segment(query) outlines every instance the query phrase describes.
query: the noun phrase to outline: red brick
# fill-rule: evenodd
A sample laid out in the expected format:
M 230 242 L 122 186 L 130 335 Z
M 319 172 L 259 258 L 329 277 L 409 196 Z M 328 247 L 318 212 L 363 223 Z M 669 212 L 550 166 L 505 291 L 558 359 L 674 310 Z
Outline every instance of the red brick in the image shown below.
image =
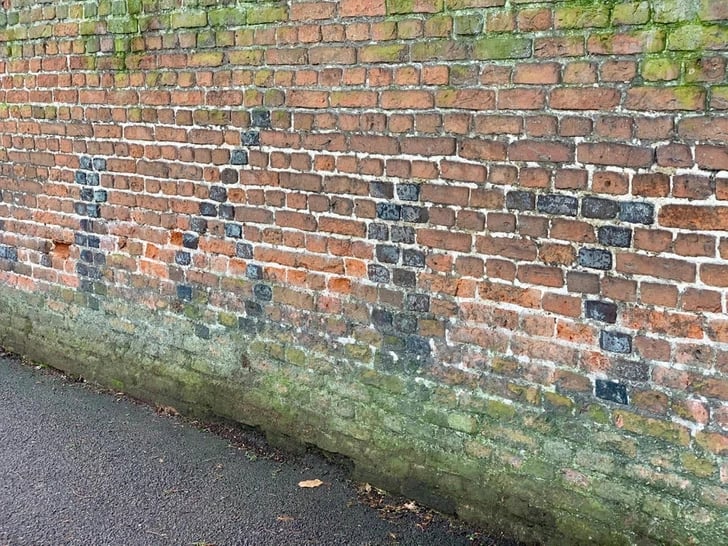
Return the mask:
M 640 255 L 624 252 L 617 253 L 617 271 L 629 274 L 644 275 L 657 278 L 686 282 L 694 282 L 696 275 L 696 269 L 694 264 L 687 261 L 683 261 L 672 259 Z
M 704 110 L 706 102 L 706 93 L 704 89 L 696 87 L 689 88 L 683 87 L 676 87 L 657 86 L 653 87 L 634 87 L 627 90 L 625 101 L 625 107 L 632 110 L 645 111 L 678 111 L 682 110 L 693 111 Z
M 427 184 L 422 184 L 420 196 L 421 200 L 435 203 L 450 204 L 464 206 L 468 204 L 469 196 L 469 188 L 457 186 L 447 186 Z
M 446 156 L 454 154 L 456 145 L 455 139 L 446 137 L 435 138 L 417 137 L 408 137 L 401 141 L 401 151 L 406 154 L 428 156 L 437 156 L 441 155 Z
M 547 293 L 543 295 L 542 304 L 543 310 L 553 313 L 575 318 L 581 316 L 582 310 L 582 299 L 579 297 L 557 294 Z
M 555 162 L 563 163 L 573 161 L 573 148 L 566 144 L 553 142 L 520 140 L 509 145 L 508 150 L 509 159 L 514 161 Z
M 453 180 L 477 183 L 482 183 L 485 181 L 487 172 L 485 167 L 480 165 L 456 162 L 444 160 L 440 164 L 440 171 L 442 178 L 449 180 Z
M 339 14 L 343 17 L 355 17 L 378 16 L 382 16 L 386 15 L 386 7 L 385 0 L 341 0 L 339 7 Z
M 429 229 L 421 229 L 417 231 L 417 243 L 428 247 L 454 251 L 467 252 L 471 251 L 472 241 L 472 236 L 468 234 L 449 231 Z
M 688 205 L 666 205 L 661 208 L 659 215 L 659 222 L 661 226 L 696 230 L 711 231 L 719 230 L 724 231 L 728 230 L 728 207 L 704 207 Z
M 651 197 L 666 197 L 670 191 L 670 179 L 668 175 L 661 173 L 645 173 L 633 175 L 632 183 L 632 195 Z
M 715 237 L 706 235 L 681 233 L 676 236 L 674 244 L 674 253 L 684 256 L 693 256 L 714 257 L 716 253 L 716 241 Z
M 710 286 L 723 287 L 728 287 L 728 266 L 720 264 L 702 264 L 700 267 L 700 277 L 701 281 Z
M 645 250 L 653 252 L 666 252 L 671 248 L 673 241 L 673 235 L 671 232 L 664 230 L 648 229 L 638 228 L 634 230 L 633 247 L 639 250 Z
M 456 224 L 458 228 L 469 231 L 480 231 L 484 228 L 485 222 L 485 215 L 478 211 L 466 210 L 462 210 L 457 213 L 457 220 Z
M 496 93 L 490 90 L 480 89 L 458 89 L 454 90 L 445 90 L 437 91 L 435 95 L 435 105 L 439 108 L 453 108 L 475 110 L 491 110 L 495 108 L 496 102 Z
M 549 103 L 552 108 L 559 110 L 584 110 L 607 109 L 616 107 L 620 101 L 620 94 L 617 89 L 603 88 L 582 88 L 574 87 L 572 88 L 557 88 L 552 91 L 549 99 Z
M 526 283 L 557 288 L 563 287 L 564 281 L 563 272 L 560 268 L 536 265 L 520 265 L 518 268 L 517 277 L 519 281 Z
M 677 306 L 678 292 L 676 286 L 645 282 L 640 283 L 640 284 L 640 301 L 644 304 L 651 305 L 655 305 L 674 308 Z
M 380 104 L 383 109 L 428 109 L 434 107 L 434 99 L 433 94 L 427 91 L 411 90 L 392 90 L 381 92 Z
M 726 150 L 725 146 L 719 146 L 698 144 L 696 147 L 696 161 L 699 167 L 708 170 L 724 170 L 728 169 L 728 150 Z
M 542 63 L 530 63 L 518 64 L 515 68 L 513 75 L 513 82 L 517 84 L 524 84 L 543 85 L 559 83 L 561 67 L 558 63 L 548 62 Z
M 497 104 L 497 108 L 501 110 L 539 110 L 544 108 L 546 100 L 546 92 L 542 89 L 518 88 L 513 88 L 509 89 L 502 89 L 498 91 Z
M 598 144 L 586 143 L 578 145 L 577 154 L 580 162 L 598 165 L 607 165 L 625 167 L 650 167 L 653 163 L 653 152 L 650 148 L 612 143 L 600 143 Z
M 691 288 L 687 288 L 682 295 L 681 300 L 681 308 L 686 311 L 711 312 L 719 313 L 723 309 L 721 292 Z

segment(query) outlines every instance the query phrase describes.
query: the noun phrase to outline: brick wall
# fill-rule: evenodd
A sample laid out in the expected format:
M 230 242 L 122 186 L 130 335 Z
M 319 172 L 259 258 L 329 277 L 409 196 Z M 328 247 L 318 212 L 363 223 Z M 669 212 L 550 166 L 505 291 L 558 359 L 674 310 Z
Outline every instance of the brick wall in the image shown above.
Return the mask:
M 358 476 L 525 539 L 552 542 L 726 544 L 728 497 L 728 146 L 728 5 L 722 0 L 532 0 L 98 0 L 6 0 L 0 11 L 0 317 L 0 342 L 33 357 L 146 398 L 232 417 L 352 457 Z

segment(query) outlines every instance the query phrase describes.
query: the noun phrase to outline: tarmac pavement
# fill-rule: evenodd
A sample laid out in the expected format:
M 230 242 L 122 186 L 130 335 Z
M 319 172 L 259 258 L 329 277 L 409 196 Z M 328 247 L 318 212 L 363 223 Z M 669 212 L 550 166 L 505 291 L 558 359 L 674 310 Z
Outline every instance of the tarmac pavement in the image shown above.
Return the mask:
M 406 510 L 402 499 L 386 520 L 370 504 L 357 501 L 357 488 L 346 479 L 346 471 L 317 454 L 269 456 L 271 449 L 258 449 L 264 440 L 252 432 L 230 433 L 227 439 L 186 421 L 158 413 L 153 408 L 112 393 L 103 393 L 56 373 L 27 366 L 8 356 L 0 357 L 0 546 L 59 545 L 187 545 L 194 546 L 379 545 L 447 546 L 497 543 L 450 525 L 446 519 Z M 325 484 L 314 488 L 299 488 L 299 481 L 320 479 Z

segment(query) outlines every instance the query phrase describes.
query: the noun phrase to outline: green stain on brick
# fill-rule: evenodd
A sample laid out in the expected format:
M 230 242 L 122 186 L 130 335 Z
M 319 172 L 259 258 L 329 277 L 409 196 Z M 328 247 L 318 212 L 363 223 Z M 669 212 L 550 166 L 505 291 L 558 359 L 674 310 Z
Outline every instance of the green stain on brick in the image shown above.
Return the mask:
M 400 62 L 406 60 L 407 52 L 407 46 L 402 44 L 393 44 L 389 45 L 371 45 L 362 47 L 359 52 L 359 60 L 365 63 L 388 62 Z
M 647 81 L 671 81 L 680 78 L 682 61 L 670 58 L 652 58 L 644 61 L 641 71 L 643 78 Z
M 394 15 L 416 13 L 435 13 L 442 12 L 444 7 L 444 0 L 387 0 L 386 6 L 388 15 Z
M 693 20 L 697 14 L 699 6 L 698 0 L 651 0 L 652 6 L 652 18 L 655 23 L 680 23 Z
M 280 7 L 271 6 L 267 7 L 251 7 L 247 14 L 247 24 L 253 25 L 260 24 L 265 24 L 284 21 L 288 19 L 288 12 L 286 7 Z
M 478 425 L 478 421 L 472 416 L 468 414 L 458 413 L 451 413 L 447 415 L 447 426 L 455 430 L 469 434 L 473 434 L 477 431 Z
M 686 446 L 690 443 L 690 434 L 687 428 L 677 424 L 646 417 L 622 410 L 618 410 L 613 413 L 615 424 L 619 427 L 634 433 L 643 434 L 664 440 L 674 444 Z
M 232 8 L 222 8 L 210 10 L 208 14 L 208 20 L 210 25 L 214 27 L 223 26 L 243 26 L 247 24 L 247 13 L 244 7 L 236 7 Z
M 610 10 L 608 5 L 599 4 L 585 6 L 563 7 L 555 9 L 554 18 L 554 27 L 561 29 L 598 28 L 608 27 L 610 20 Z
M 206 26 L 208 21 L 206 11 L 193 11 L 188 11 L 173 13 L 171 17 L 171 25 L 172 29 L 189 28 L 197 28 Z
M 517 36 L 502 36 L 504 37 L 483 38 L 474 42 L 472 55 L 474 59 L 485 60 L 520 59 L 530 57 L 532 52 L 532 42 L 530 39 Z
M 705 27 L 698 25 L 690 24 L 677 27 L 670 31 L 668 37 L 667 46 L 669 50 L 686 51 L 692 51 L 701 50 L 704 46 L 706 31 Z
M 643 1 L 641 2 L 630 2 L 617 4 L 613 7 L 611 20 L 613 25 L 640 25 L 649 22 L 650 8 L 649 2 Z
M 132 34 L 138 32 L 139 28 L 138 23 L 136 19 L 128 18 L 115 17 L 107 20 L 108 31 L 114 34 Z

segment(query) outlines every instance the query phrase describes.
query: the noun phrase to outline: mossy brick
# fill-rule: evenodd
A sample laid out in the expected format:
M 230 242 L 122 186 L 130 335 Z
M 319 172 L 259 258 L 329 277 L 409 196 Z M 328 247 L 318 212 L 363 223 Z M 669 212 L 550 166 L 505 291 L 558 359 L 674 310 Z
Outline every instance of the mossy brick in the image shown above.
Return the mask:
M 658 23 L 677 23 L 690 21 L 696 18 L 699 6 L 698 2 L 693 0 L 688 1 L 684 0 L 652 0 L 652 21 Z
M 438 13 L 443 11 L 444 7 L 444 0 L 387 0 L 386 6 L 388 15 L 394 15 L 416 13 Z
M 667 49 L 674 51 L 698 51 L 704 48 L 706 28 L 700 25 L 692 24 L 687 24 L 670 29 L 667 40 Z
M 274 23 L 284 21 L 288 19 L 288 11 L 286 7 L 282 6 L 251 6 L 247 13 L 247 24 L 253 25 Z
M 680 460 L 685 470 L 701 478 L 706 478 L 716 474 L 717 468 L 713 462 L 704 458 L 698 457 L 691 453 L 684 453 L 680 455 Z
M 672 58 L 651 58 L 645 60 L 642 65 L 641 70 L 642 77 L 647 81 L 672 81 L 680 78 L 681 70 L 681 60 Z
M 478 14 L 470 14 L 453 17 L 453 32 L 457 35 L 476 35 L 481 33 L 483 29 L 483 18 Z
M 105 21 L 89 20 L 91 21 L 83 21 L 79 23 L 79 33 L 81 36 L 98 35 L 102 35 L 107 33 L 107 27 Z
M 138 32 L 138 23 L 135 19 L 124 17 L 114 17 L 107 19 L 107 25 L 108 31 L 114 34 L 133 34 Z
M 690 441 L 690 433 L 688 428 L 681 425 L 667 421 L 642 416 L 637 414 L 622 410 L 618 410 L 613 412 L 613 419 L 616 426 L 628 431 L 661 439 L 673 444 L 685 446 L 689 445 Z
M 449 60 L 449 61 L 471 59 L 471 49 L 470 44 L 462 40 L 458 40 L 436 39 L 437 40 L 420 41 L 411 45 L 411 59 L 414 61 L 430 61 L 434 59 L 442 61 Z
M 728 4 L 723 0 L 701 0 L 700 3 L 699 18 L 704 21 L 713 21 L 728 20 Z
M 612 24 L 617 25 L 640 25 L 648 22 L 650 14 L 650 5 L 646 0 L 641 2 L 631 2 L 615 4 L 612 10 Z
M 127 4 L 126 0 L 112 0 L 111 5 L 111 15 L 114 16 L 126 15 L 128 13 Z
M 207 12 L 203 10 L 195 11 L 191 10 L 187 10 L 177 13 L 173 13 L 171 17 L 171 25 L 172 29 L 189 28 L 197 28 L 206 26 L 208 22 Z
M 554 410 L 562 412 L 570 412 L 574 406 L 573 400 L 566 396 L 555 392 L 545 391 L 543 393 L 543 399 L 545 407 Z
M 489 37 L 476 40 L 473 45 L 472 58 L 480 60 L 498 60 L 527 58 L 531 56 L 532 52 L 532 39 L 518 36 L 501 36 L 497 37 Z
M 610 21 L 610 10 L 608 5 L 597 3 L 592 4 L 571 6 L 567 5 L 556 9 L 554 13 L 554 27 L 560 29 L 602 28 L 608 26 Z
M 364 46 L 358 51 L 359 61 L 363 63 L 398 62 L 402 62 L 406 60 L 408 55 L 408 46 L 403 44 L 379 44 Z
M 242 7 L 229 7 L 210 10 L 208 13 L 208 21 L 210 25 L 215 27 L 226 26 L 243 26 L 247 24 L 247 11 Z
M 452 429 L 469 434 L 473 434 L 477 431 L 478 425 L 478 420 L 469 414 L 461 413 L 451 413 L 447 415 L 447 426 Z

